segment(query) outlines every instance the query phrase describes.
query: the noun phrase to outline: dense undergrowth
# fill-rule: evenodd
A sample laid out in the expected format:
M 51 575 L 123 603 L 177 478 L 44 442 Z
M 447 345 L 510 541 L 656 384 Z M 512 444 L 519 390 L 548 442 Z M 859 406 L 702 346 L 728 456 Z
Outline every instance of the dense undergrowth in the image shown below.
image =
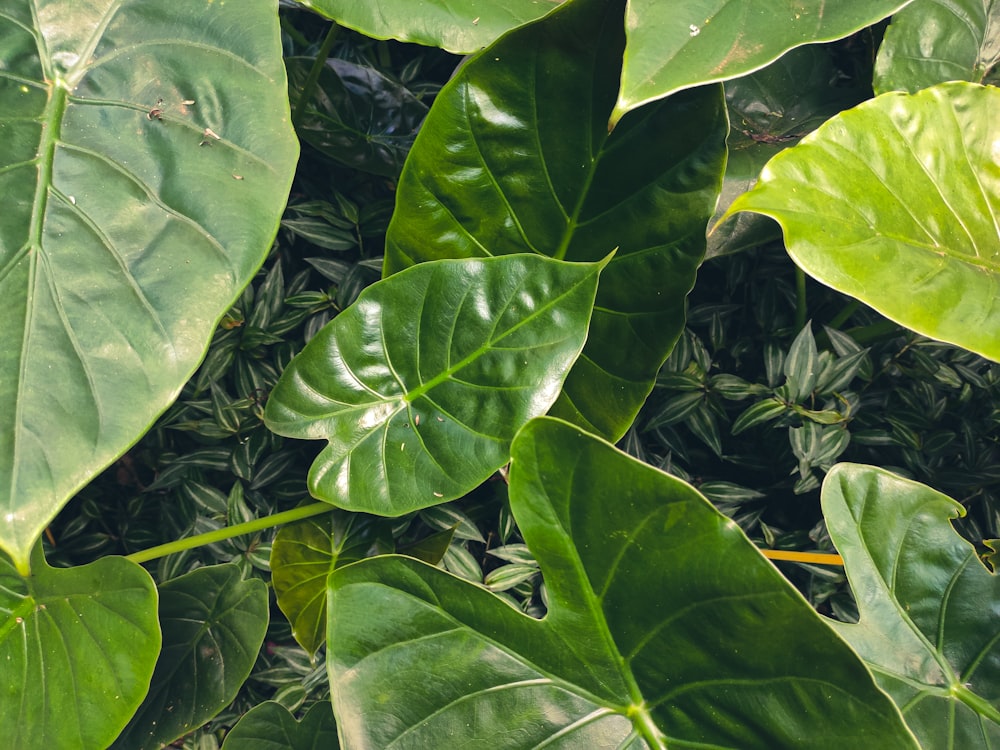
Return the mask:
M 836 461 L 869 462 L 914 478 L 959 499 L 969 511 L 960 528 L 976 544 L 1000 535 L 997 513 L 998 448 L 994 436 L 998 417 L 1000 368 L 970 353 L 908 332 L 851 299 L 803 278 L 777 242 L 710 259 L 700 269 L 682 339 L 660 372 L 654 393 L 620 446 L 641 459 L 693 483 L 763 548 L 832 552 L 819 507 L 819 483 Z M 295 507 L 309 496 L 304 480 L 318 446 L 273 435 L 262 423 L 263 406 L 282 369 L 316 332 L 379 277 L 398 168 L 424 111 L 461 60 L 438 50 L 371 40 L 341 29 L 327 52 L 350 66 L 354 88 L 348 91 L 321 79 L 317 100 L 345 119 L 343 126 L 304 114 L 298 123 L 304 146 L 284 219 L 266 265 L 219 326 L 204 363 L 172 406 L 140 441 L 65 507 L 47 533 L 46 556 L 53 565 L 78 565 L 110 554 L 125 554 Z M 545 612 L 545 591 L 538 569 L 512 521 L 504 482 L 498 477 L 462 500 L 392 519 L 358 517 L 360 556 L 397 549 L 439 550 L 445 568 L 504 594 L 534 616 Z M 330 695 L 321 651 L 314 659 L 295 643 L 286 619 L 275 611 L 254 670 L 230 708 L 182 741 L 185 748 L 216 748 L 228 726 L 261 700 L 274 699 L 298 714 Z M 269 557 L 275 529 L 166 556 L 148 567 L 159 584 L 205 564 L 236 562 L 246 575 L 269 580 Z M 835 567 L 780 562 L 781 569 L 820 611 L 849 621 L 857 615 L 841 569 Z M 303 10 L 283 9 L 284 44 L 293 86 L 327 39 L 328 24 Z M 863 35 L 828 47 L 842 71 L 870 78 L 870 38 Z M 388 137 L 374 156 L 348 134 L 364 127 L 364 101 L 376 102 L 378 126 Z M 807 384 L 796 382 L 795 354 L 812 348 L 819 354 L 820 376 Z

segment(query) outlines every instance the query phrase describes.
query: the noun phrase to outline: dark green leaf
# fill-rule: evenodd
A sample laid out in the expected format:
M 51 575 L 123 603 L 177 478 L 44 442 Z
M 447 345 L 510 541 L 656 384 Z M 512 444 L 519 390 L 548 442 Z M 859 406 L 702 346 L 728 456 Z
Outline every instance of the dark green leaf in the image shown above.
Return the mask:
M 438 96 L 404 168 L 387 242 L 386 273 L 429 259 L 532 252 L 567 260 L 593 261 L 619 249 L 602 276 L 587 344 L 552 412 L 614 440 L 623 435 L 649 393 L 658 370 L 684 326 L 684 303 L 705 250 L 705 227 L 715 205 L 724 166 L 726 123 L 721 87 L 703 87 L 634 113 L 609 134 L 606 126 L 618 89 L 624 35 L 619 1 L 575 0 L 542 20 L 511 33 L 463 66 Z
M 405 558 L 379 557 L 336 570 L 331 577 L 328 667 L 341 737 L 351 747 L 522 748 L 526 747 L 623 748 L 711 747 L 772 750 L 777 747 L 837 748 L 854 747 L 917 748 L 890 700 L 877 689 L 865 667 L 734 525 L 685 483 L 636 461 L 566 423 L 542 418 L 523 429 L 514 443 L 510 500 L 527 545 L 537 556 L 546 580 L 549 613 L 542 621 L 527 617 L 487 591 L 434 568 Z
M 268 620 L 267 586 L 259 579 L 241 580 L 238 567 L 229 564 L 201 568 L 161 585 L 159 611 L 163 645 L 146 699 L 129 724 L 112 746 L 118 750 L 140 750 L 144 748 L 160 748 L 211 719 L 232 700 L 250 672 L 264 638 Z M 128 651 L 127 641 L 119 644 Z
M 447 501 L 469 492 L 507 462 L 510 442 L 519 426 L 551 407 L 568 369 L 583 346 L 602 263 L 573 264 L 530 255 L 424 263 L 376 284 L 316 336 L 285 370 L 268 400 L 264 420 L 273 431 L 291 437 L 329 440 L 309 472 L 310 491 L 318 498 L 348 509 L 395 516 Z

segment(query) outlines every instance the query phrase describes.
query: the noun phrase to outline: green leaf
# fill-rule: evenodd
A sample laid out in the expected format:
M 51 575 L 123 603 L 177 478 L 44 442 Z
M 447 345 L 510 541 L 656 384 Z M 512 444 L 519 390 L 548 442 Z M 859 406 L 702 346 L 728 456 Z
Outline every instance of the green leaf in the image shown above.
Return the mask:
M 566 263 L 528 254 L 495 258 L 442 261 L 418 265 L 367 288 L 354 304 L 318 333 L 284 371 L 267 402 L 264 420 L 273 431 L 286 436 L 330 441 L 309 470 L 309 488 L 316 497 L 346 509 L 396 516 L 463 496 L 508 462 L 510 442 L 519 427 L 551 406 L 570 366 L 583 346 L 602 263 Z
M 279 607 L 290 623 L 295 640 L 312 656 L 326 639 L 326 583 L 328 575 L 335 567 L 360 560 L 370 553 L 376 531 L 370 520 L 358 515 L 334 511 L 327 514 L 283 526 L 274 539 L 270 561 L 272 572 L 272 582 Z
M 995 250 L 998 236 L 996 216 L 1000 215 L 1000 181 L 995 168 L 995 144 L 1000 137 L 1000 90 L 966 83 L 948 83 L 913 94 L 885 94 L 836 117 L 794 147 L 775 157 L 766 167 L 756 188 L 737 199 L 726 216 L 746 209 L 771 216 L 782 225 L 789 254 L 808 273 L 833 288 L 857 298 L 901 324 L 927 336 L 959 345 L 994 360 L 1000 359 L 1000 308 L 994 304 L 1000 272 Z
M 284 707 L 273 701 L 264 701 L 248 711 L 226 735 L 222 750 L 333 750 L 339 747 L 336 727 L 330 702 L 325 701 L 312 705 L 300 722 Z
M 564 422 L 546 418 L 532 421 L 515 439 L 510 480 L 511 505 L 526 542 L 540 563 L 548 592 L 549 612 L 543 620 L 530 619 L 487 591 L 427 565 L 397 557 L 378 557 L 336 570 L 331 577 L 327 663 L 341 737 L 348 747 L 562 748 L 675 747 L 775 748 L 916 747 L 891 701 L 879 691 L 862 663 L 740 532 L 689 485 L 637 461 Z
M 846 85 L 829 49 L 819 44 L 795 48 L 756 73 L 726 82 L 725 89 L 731 129 L 727 143 L 729 152 L 721 195 L 711 224 L 715 225 L 736 197 L 753 187 L 761 170 L 771 157 L 795 143 L 830 117 L 870 96 L 871 92 L 858 85 Z M 771 219 L 755 214 L 742 214 L 715 228 L 709 236 L 706 257 L 712 257 L 754 247 L 780 237 L 780 229 Z
M 809 43 L 832 41 L 849 35 L 886 17 L 907 4 L 908 0 L 843 0 L 832 4 L 822 0 L 800 0 L 794 3 L 764 4 L 750 0 L 719 0 L 708 5 L 698 0 L 683 0 L 666 3 L 661 0 L 630 0 L 625 21 L 628 37 L 619 96 L 611 122 L 616 122 L 626 112 L 685 88 L 738 77 L 762 68 L 792 48 Z
M 617 254 L 603 273 L 587 344 L 552 412 L 613 440 L 624 434 L 652 388 L 658 370 L 683 329 L 686 298 L 705 250 L 705 227 L 714 207 L 724 166 L 726 124 L 721 87 L 700 88 L 633 114 L 609 134 L 606 125 L 617 91 L 624 38 L 618 2 L 575 0 L 542 20 L 511 33 L 462 67 L 436 99 L 402 173 L 387 241 L 386 274 L 431 259 L 531 252 L 567 260 L 594 261 L 617 247 Z
M 474 52 L 485 46 L 510 29 L 540 17 L 555 8 L 562 0 L 510 0 L 483 2 L 479 0 L 436 0 L 432 3 L 414 4 L 413 0 L 301 0 L 301 4 L 345 26 L 377 39 L 393 39 L 443 48 L 450 52 L 463 54 Z
M 427 112 L 427 106 L 401 85 L 387 78 L 373 68 L 330 57 L 322 69 L 313 98 L 305 108 L 296 129 L 301 138 L 319 151 L 347 166 L 375 174 L 397 178 L 418 129 Z M 313 62 L 312 58 L 286 58 L 290 87 L 295 104 Z
M 297 159 L 297 144 L 291 128 L 274 0 L 206 3 L 202 0 L 178 0 L 165 5 L 138 1 L 46 4 L 9 0 L 0 16 L 0 109 L 4 118 L 0 160 L 0 192 L 6 199 L 0 230 L 0 393 L 0 513 L 0 545 L 26 574 L 30 547 L 67 499 L 132 444 L 172 401 L 203 356 L 216 323 L 261 264 L 271 244 Z
M 769 398 L 754 404 L 741 413 L 733 423 L 731 428 L 732 434 L 736 435 L 751 427 L 776 419 L 788 412 L 788 407 L 782 402 L 775 398 Z
M 813 391 L 816 383 L 818 372 L 818 353 L 815 341 L 811 329 L 811 323 L 807 323 L 792 342 L 783 365 L 783 371 L 786 377 L 786 383 L 790 393 L 791 400 L 799 402 L 807 398 Z
M 112 747 L 122 750 L 160 748 L 205 723 L 231 702 L 250 673 L 264 639 L 269 617 L 267 587 L 260 579 L 242 580 L 238 566 L 227 564 L 198 569 L 160 585 L 159 619 L 163 632 L 163 646 L 145 701 Z M 132 650 L 127 640 L 117 642 L 123 650 Z
M 964 81 L 995 85 L 1000 82 L 997 66 L 1000 61 L 1000 3 L 995 0 L 917 0 L 893 16 L 877 55 L 873 84 L 877 94 L 897 90 L 911 93 L 946 81 Z
M 829 532 L 845 563 L 846 572 L 859 607 L 860 621 L 856 624 L 832 623 L 871 667 L 879 684 L 891 695 L 925 748 L 993 748 L 1000 740 L 1000 580 L 980 563 L 975 550 L 953 530 L 949 520 L 965 513 L 956 501 L 926 486 L 874 467 L 840 463 L 828 474 L 822 490 L 822 505 Z
M 50 568 L 45 562 L 38 544 L 32 557 L 32 576 L 22 578 L 4 556 L 0 555 L 0 690 L 0 718 L 5 746 L 13 748 L 44 748 L 52 750 L 107 747 L 125 725 L 145 696 L 160 647 L 160 631 L 156 616 L 157 589 L 144 569 L 122 558 L 107 557 L 90 564 L 69 569 Z

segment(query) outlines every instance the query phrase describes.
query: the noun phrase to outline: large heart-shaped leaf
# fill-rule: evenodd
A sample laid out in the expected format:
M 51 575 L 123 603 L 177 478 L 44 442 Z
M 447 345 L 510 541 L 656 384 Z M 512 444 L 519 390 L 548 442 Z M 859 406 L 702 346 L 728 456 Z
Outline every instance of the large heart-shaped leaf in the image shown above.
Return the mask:
M 893 703 L 876 687 L 864 665 L 738 530 L 690 486 L 561 421 L 545 418 L 530 423 L 515 439 L 510 477 L 511 507 L 528 546 L 543 569 L 550 610 L 544 620 L 533 620 L 481 588 L 426 565 L 397 557 L 374 558 L 338 569 L 330 577 L 328 661 L 334 704 L 342 739 L 348 747 L 522 748 L 526 747 L 615 748 L 916 748 Z
M 5 197 L 0 235 L 0 414 L 0 544 L 25 574 L 31 545 L 67 499 L 140 436 L 174 398 L 203 355 L 216 322 L 262 262 L 276 230 L 296 161 L 297 145 L 291 129 L 274 0 L 232 2 L 116 0 L 71 3 L 8 0 L 0 14 L 0 193 Z
M 605 126 L 617 92 L 623 39 L 620 2 L 574 0 L 543 20 L 513 32 L 464 67 L 440 93 L 414 145 L 399 184 L 396 209 L 388 232 L 386 273 L 429 259 L 531 252 L 569 260 L 593 261 L 618 248 L 616 256 L 602 275 L 594 317 L 584 353 L 569 376 L 553 412 L 613 440 L 623 435 L 651 390 L 657 372 L 683 328 L 685 299 L 705 250 L 705 227 L 714 207 L 724 169 L 726 122 L 721 88 L 711 87 L 685 93 L 625 119 L 611 135 Z
M 1000 80 L 1000 3 L 996 0 L 916 0 L 893 17 L 877 56 L 874 80 L 875 91 L 879 93 L 897 90 L 913 93 L 923 88 L 948 81 L 961 80 L 984 84 L 997 84 Z
M 845 84 L 830 49 L 821 45 L 810 45 L 792 50 L 760 71 L 726 83 L 725 89 L 731 129 L 728 141 L 729 152 L 724 181 L 713 224 L 724 214 L 735 198 L 753 187 L 762 168 L 774 155 L 797 142 L 832 116 L 859 103 L 871 94 L 870 87 Z M 706 256 L 712 257 L 749 248 L 780 237 L 780 229 L 771 219 L 755 214 L 743 214 L 723 224 L 709 235 Z
M 621 81 L 621 90 L 612 119 L 614 123 L 627 112 L 679 90 L 710 82 L 731 79 L 762 68 L 792 48 L 809 43 L 832 41 L 849 35 L 886 17 L 907 4 L 910 0 L 839 0 L 833 3 L 823 0 L 727 0 L 663 2 L 659 0 L 629 0 L 625 24 L 629 33 Z
M 317 334 L 285 370 L 267 402 L 264 420 L 273 431 L 286 436 L 330 441 L 309 470 L 309 487 L 316 497 L 347 509 L 396 516 L 463 496 L 508 461 L 511 440 L 521 425 L 550 408 L 570 367 L 583 347 L 602 263 L 569 263 L 531 255 L 515 255 L 495 258 L 455 260 L 421 264 L 371 286 L 348 308 Z
M 227 564 L 198 569 L 160 585 L 159 618 L 163 633 L 163 646 L 146 699 L 112 747 L 121 750 L 138 750 L 162 747 L 209 720 L 231 702 L 251 671 L 263 641 L 269 618 L 267 587 L 260 579 L 242 580 L 238 566 Z M 128 652 L 133 646 L 126 640 L 118 640 L 115 647 Z
M 265 701 L 246 713 L 226 736 L 221 750 L 334 750 L 339 747 L 336 726 L 330 704 L 326 701 L 316 704 L 309 709 L 301 721 L 297 721 L 285 707 L 273 701 Z
M 51 750 L 107 747 L 129 720 L 147 692 L 161 643 L 157 614 L 157 592 L 152 580 L 141 567 L 124 559 L 108 557 L 91 564 L 70 569 L 53 569 L 46 564 L 37 545 L 30 577 L 21 577 L 4 555 L 0 555 L 0 726 L 3 730 L 3 745 L 13 748 L 45 748 Z
M 977 559 L 976 550 L 956 533 L 949 520 L 965 512 L 958 503 L 928 487 L 874 467 L 842 463 L 834 467 L 823 482 L 822 505 L 831 537 L 845 561 L 846 572 L 859 607 L 860 621 L 856 624 L 832 623 L 868 663 L 880 684 L 894 699 L 925 748 L 996 748 L 1000 742 L 1000 580 Z
M 392 39 L 439 47 L 454 53 L 469 53 L 479 50 L 510 29 L 540 17 L 555 8 L 562 0 L 454 0 L 436 0 L 431 3 L 414 4 L 413 0 L 301 0 L 301 4 L 335 20 L 342 25 L 378 39 Z
M 766 166 L 756 187 L 736 200 L 726 216 L 745 209 L 771 216 L 782 226 L 788 251 L 797 264 L 821 282 L 857 298 L 901 324 L 928 336 L 959 345 L 993 359 L 1000 360 L 1000 307 L 995 304 L 1000 277 L 997 247 L 1000 236 L 1000 175 L 996 168 L 996 144 L 1000 139 L 1000 90 L 966 83 L 948 83 L 913 94 L 885 94 L 837 116 L 794 147 L 782 152 Z

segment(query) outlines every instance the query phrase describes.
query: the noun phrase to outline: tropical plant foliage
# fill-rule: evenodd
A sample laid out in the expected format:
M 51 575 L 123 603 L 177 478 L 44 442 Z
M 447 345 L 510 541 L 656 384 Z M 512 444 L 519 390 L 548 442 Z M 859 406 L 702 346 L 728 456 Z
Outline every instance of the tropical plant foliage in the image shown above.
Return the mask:
M 1000 187 L 996 166 L 998 12 L 990 2 L 804 2 L 764 11 L 750 0 L 725 0 L 706 18 L 697 3 L 607 0 L 415 3 L 411 0 L 151 4 L 134 0 L 79 5 L 18 0 L 0 12 L 0 89 L 5 216 L 0 222 L 0 334 L 0 488 L 0 722 L 14 747 L 447 747 L 990 748 L 1000 740 L 1000 601 L 991 540 L 999 536 L 995 431 L 1000 375 L 994 306 Z

